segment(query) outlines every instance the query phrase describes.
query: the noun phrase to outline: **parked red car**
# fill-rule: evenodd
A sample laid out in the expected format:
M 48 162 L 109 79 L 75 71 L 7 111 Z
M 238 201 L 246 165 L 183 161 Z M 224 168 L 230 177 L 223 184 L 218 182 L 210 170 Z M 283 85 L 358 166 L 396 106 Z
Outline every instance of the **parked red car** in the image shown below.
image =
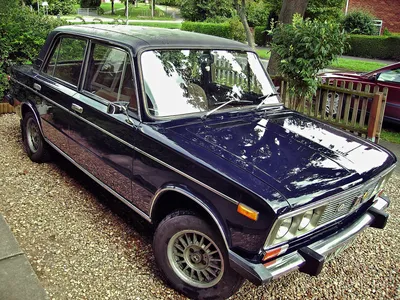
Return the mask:
M 388 94 L 384 118 L 384 121 L 400 124 L 400 62 L 393 64 L 368 73 L 344 73 L 340 72 L 334 73 L 322 73 L 318 75 L 323 79 L 323 83 L 331 82 L 336 79 L 340 80 L 349 81 L 371 85 L 371 90 L 377 85 L 380 87 L 386 87 L 389 89 Z

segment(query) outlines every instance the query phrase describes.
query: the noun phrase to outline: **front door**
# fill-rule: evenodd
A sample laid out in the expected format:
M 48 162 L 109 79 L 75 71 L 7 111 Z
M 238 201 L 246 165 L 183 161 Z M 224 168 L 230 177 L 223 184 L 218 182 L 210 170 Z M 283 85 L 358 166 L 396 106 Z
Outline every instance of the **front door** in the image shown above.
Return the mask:
M 134 146 L 138 128 L 140 124 L 138 116 L 137 103 L 137 92 L 132 70 L 132 62 L 128 52 L 122 48 L 98 42 L 91 42 L 88 53 L 86 75 L 83 81 L 81 91 L 74 96 L 71 111 L 75 116 L 69 120 L 70 151 L 74 160 L 107 186 L 132 203 L 142 211 L 147 211 L 140 203 L 152 195 L 139 185 L 132 194 L 133 162 L 135 155 Z M 107 114 L 107 107 L 110 102 L 117 102 L 128 107 L 127 114 Z

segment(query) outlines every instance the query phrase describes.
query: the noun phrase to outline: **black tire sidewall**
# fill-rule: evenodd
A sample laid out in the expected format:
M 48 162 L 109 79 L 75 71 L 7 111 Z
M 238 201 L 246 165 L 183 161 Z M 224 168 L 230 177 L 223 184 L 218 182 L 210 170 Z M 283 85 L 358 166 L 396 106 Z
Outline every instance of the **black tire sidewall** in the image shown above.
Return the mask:
M 32 161 L 37 162 L 42 162 L 44 161 L 46 157 L 45 142 L 42 135 L 40 135 L 38 149 L 36 152 L 32 152 L 29 146 L 28 141 L 27 125 L 29 120 L 32 119 L 38 127 L 40 131 L 40 125 L 38 124 L 36 119 L 33 113 L 29 112 L 24 117 L 22 123 L 22 128 L 23 142 L 25 150 L 28 156 Z
M 176 214 L 163 220 L 158 227 L 154 236 L 153 249 L 157 263 L 166 281 L 174 288 L 192 299 L 225 299 L 232 295 L 242 285 L 243 281 L 242 277 L 229 267 L 229 259 L 225 244 L 217 231 L 200 218 L 194 215 L 183 214 L 183 215 Z M 175 272 L 171 266 L 168 259 L 167 252 L 168 244 L 172 236 L 178 232 L 184 230 L 195 230 L 203 233 L 210 237 L 220 250 L 222 254 L 224 262 L 224 273 L 220 281 L 212 287 L 203 289 L 194 287 L 183 281 Z

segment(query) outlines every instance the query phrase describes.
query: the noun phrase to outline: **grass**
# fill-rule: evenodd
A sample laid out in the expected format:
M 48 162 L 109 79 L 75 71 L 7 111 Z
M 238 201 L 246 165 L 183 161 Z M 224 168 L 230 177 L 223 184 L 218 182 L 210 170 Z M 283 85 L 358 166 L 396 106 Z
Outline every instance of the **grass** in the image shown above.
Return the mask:
M 381 68 L 387 65 L 383 63 L 371 61 L 363 61 L 345 58 L 338 58 L 334 63 L 330 65 L 330 68 L 341 69 L 352 71 L 361 72 L 369 72 L 379 68 Z
M 271 52 L 269 51 L 258 49 L 256 49 L 256 52 L 261 59 L 269 59 L 271 54 Z
M 111 3 L 101 3 L 100 7 L 104 10 L 105 13 L 111 13 Z M 124 4 L 122 3 L 114 3 L 114 11 L 119 10 L 117 9 L 122 9 L 124 8 Z
M 382 129 L 381 135 L 381 139 L 386 141 L 398 144 L 400 144 L 400 132 L 397 132 L 386 129 Z
M 161 9 L 156 7 L 154 13 L 154 18 L 151 17 L 151 12 L 150 5 L 141 3 L 139 3 L 137 7 L 133 5 L 129 5 L 129 19 L 136 19 L 140 18 L 147 19 L 156 19 L 161 20 L 159 19 L 166 20 L 171 19 L 173 18 L 169 16 L 164 13 Z M 123 18 L 125 17 L 125 11 L 123 10 L 119 10 L 115 12 L 115 16 L 117 16 Z
M 383 63 L 371 61 L 363 61 L 354 59 L 344 58 L 338 58 L 337 60 L 332 63 L 329 67 L 329 68 L 346 70 L 348 71 L 361 72 L 369 72 L 383 67 L 387 65 Z M 271 54 L 271 52 L 266 50 L 256 49 L 257 54 L 258 54 L 261 59 L 269 59 Z

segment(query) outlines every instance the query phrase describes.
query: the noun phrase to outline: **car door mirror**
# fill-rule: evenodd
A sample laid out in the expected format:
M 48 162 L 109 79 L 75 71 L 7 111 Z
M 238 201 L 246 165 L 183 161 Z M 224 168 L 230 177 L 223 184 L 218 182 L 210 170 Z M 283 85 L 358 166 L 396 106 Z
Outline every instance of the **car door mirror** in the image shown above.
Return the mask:
M 107 113 L 110 114 L 125 114 L 126 116 L 125 122 L 126 122 L 131 125 L 133 124 L 133 123 L 129 116 L 128 111 L 128 107 L 129 103 L 125 104 L 127 105 L 120 103 L 122 102 L 109 102 L 107 106 Z
M 107 108 L 107 113 L 110 114 L 121 114 L 126 113 L 126 107 L 120 104 L 114 103 L 108 103 Z

